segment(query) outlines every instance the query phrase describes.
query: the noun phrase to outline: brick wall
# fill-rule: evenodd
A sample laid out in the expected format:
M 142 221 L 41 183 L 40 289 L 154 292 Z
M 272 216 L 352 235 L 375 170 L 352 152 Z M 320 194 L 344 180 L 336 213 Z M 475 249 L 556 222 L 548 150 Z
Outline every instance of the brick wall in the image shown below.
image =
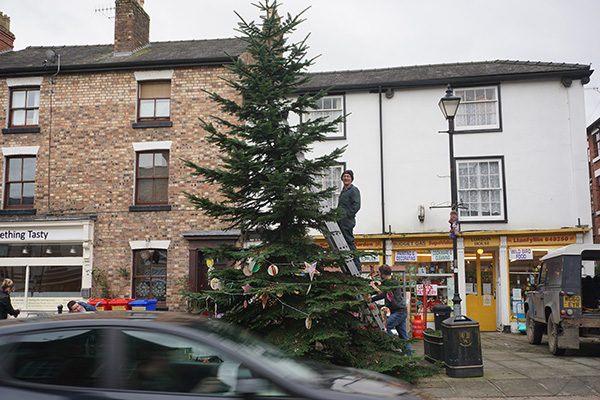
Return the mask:
M 199 126 L 198 118 L 210 119 L 209 115 L 220 115 L 220 111 L 202 90 L 216 91 L 225 97 L 236 98 L 236 93 L 217 77 L 229 75 L 223 67 L 200 67 L 175 70 L 172 80 L 171 95 L 171 119 L 173 127 L 132 129 L 136 116 L 137 84 L 133 71 L 86 74 L 61 74 L 57 76 L 53 96 L 49 92 L 48 78 L 44 77 L 40 98 L 40 134 L 3 134 L 0 147 L 40 146 L 36 167 L 35 218 L 96 215 L 93 255 L 93 267 L 105 270 L 109 279 L 110 289 L 117 297 L 132 297 L 130 276 L 122 276 L 118 270 L 123 268 L 131 273 L 132 255 L 129 240 L 169 240 L 167 304 L 171 310 L 180 308 L 179 300 L 175 293 L 177 280 L 188 274 L 189 252 L 187 241 L 182 236 L 182 231 L 217 230 L 224 227 L 194 209 L 183 195 L 184 191 L 202 195 L 216 196 L 215 188 L 196 179 L 179 159 L 187 159 L 202 165 L 213 165 L 218 162 L 214 148 L 205 142 L 206 134 Z M 135 156 L 132 142 L 171 141 L 169 175 L 169 203 L 172 211 L 142 212 L 130 212 L 129 207 L 133 205 Z M 8 94 L 5 80 L 0 80 L 0 125 L 6 126 Z M 4 175 L 4 160 L 0 160 L 0 173 Z M 1 216 L 3 222 L 15 217 Z

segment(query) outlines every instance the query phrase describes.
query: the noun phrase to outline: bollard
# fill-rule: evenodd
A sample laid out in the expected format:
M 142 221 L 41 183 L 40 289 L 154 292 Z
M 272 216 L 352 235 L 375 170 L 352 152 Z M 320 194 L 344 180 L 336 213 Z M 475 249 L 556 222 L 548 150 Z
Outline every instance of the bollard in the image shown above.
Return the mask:
M 58 314 L 62 314 L 63 306 L 62 304 L 58 305 L 57 308 Z

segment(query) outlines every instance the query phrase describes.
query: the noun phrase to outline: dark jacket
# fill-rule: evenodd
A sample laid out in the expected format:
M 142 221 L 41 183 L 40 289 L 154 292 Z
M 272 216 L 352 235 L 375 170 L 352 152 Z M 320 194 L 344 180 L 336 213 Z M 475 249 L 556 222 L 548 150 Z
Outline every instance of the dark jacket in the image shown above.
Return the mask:
M 372 296 L 372 300 L 375 301 L 385 299 L 385 305 L 389 308 L 391 313 L 407 313 L 407 308 L 406 303 L 403 296 L 403 290 L 399 283 L 394 278 L 393 282 L 399 286 L 392 291 L 382 292 L 376 295 Z
M 358 188 L 351 184 L 347 189 L 343 190 L 340 194 L 338 202 L 338 207 L 340 207 L 344 210 L 346 219 L 354 220 L 356 214 L 360 209 L 361 205 L 361 201 L 360 192 Z
M 9 294 L 2 290 L 0 290 L 0 319 L 7 319 L 8 314 L 12 315 L 16 317 L 20 314 L 20 310 L 15 310 L 12 306 L 10 296 Z

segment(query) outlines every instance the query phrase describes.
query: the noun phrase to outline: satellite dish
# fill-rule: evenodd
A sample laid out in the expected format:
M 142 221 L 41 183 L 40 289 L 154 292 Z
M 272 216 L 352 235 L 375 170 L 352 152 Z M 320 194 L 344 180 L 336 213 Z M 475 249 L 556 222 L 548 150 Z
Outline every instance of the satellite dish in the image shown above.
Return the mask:
M 57 56 L 57 55 L 54 51 L 50 49 L 51 50 L 47 50 L 45 54 L 46 57 L 46 61 L 51 64 L 56 62 Z

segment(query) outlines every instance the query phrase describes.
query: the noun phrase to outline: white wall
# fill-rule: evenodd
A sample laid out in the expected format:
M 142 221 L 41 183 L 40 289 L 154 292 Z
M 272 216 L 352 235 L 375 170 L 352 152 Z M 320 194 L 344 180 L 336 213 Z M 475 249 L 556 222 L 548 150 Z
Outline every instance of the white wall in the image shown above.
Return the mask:
M 565 88 L 558 79 L 550 81 L 517 81 L 500 84 L 502 132 L 455 134 L 454 147 L 456 157 L 504 156 L 508 222 L 480 223 L 462 223 L 462 230 L 505 230 L 550 229 L 574 226 L 578 223 L 591 225 L 591 214 L 588 177 L 583 88 L 579 81 L 574 81 L 571 87 Z M 437 105 L 439 100 L 445 93 L 445 87 L 396 90 L 391 100 L 382 95 L 385 193 L 385 232 L 390 225 L 393 233 L 443 232 L 448 230 L 449 208 L 430 209 L 429 205 L 449 203 L 450 195 L 448 135 L 444 133 L 448 126 Z M 346 125 L 346 140 L 332 140 L 314 145 L 314 154 L 319 155 L 348 143 L 348 148 L 341 160 L 355 172 L 355 185 L 360 188 L 362 196 L 362 210 L 358 213 L 355 234 L 376 234 L 382 232 L 380 153 L 379 95 L 375 93 L 346 93 L 346 112 L 350 113 Z M 423 224 L 417 220 L 418 205 L 426 206 L 426 216 Z

